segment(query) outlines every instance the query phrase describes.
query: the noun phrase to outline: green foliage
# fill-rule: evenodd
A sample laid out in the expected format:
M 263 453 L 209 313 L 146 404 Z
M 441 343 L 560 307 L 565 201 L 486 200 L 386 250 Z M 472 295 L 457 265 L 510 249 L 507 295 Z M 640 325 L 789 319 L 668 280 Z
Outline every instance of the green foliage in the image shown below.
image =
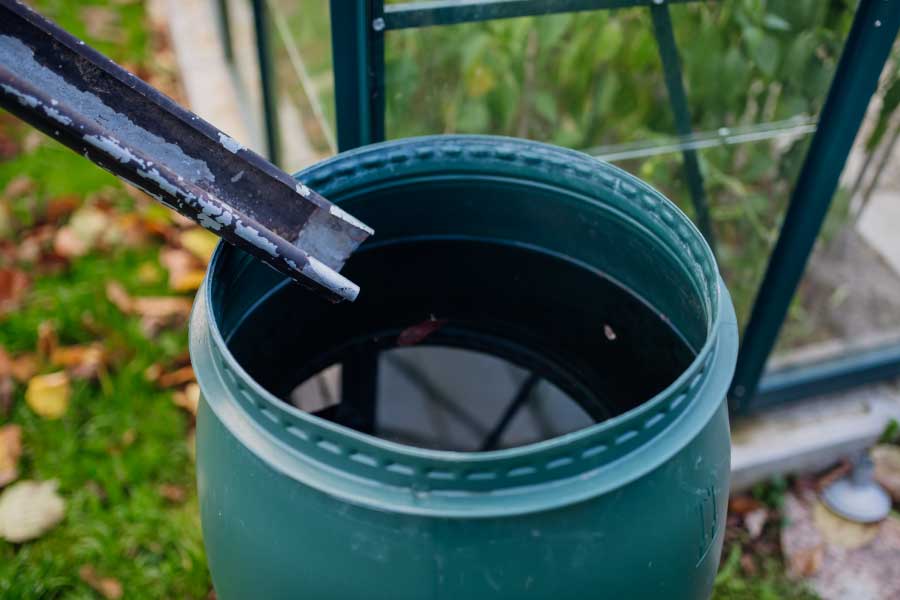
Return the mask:
M 724 559 L 716 578 L 713 596 L 713 600 L 816 600 L 817 596 L 801 584 L 788 579 L 776 561 L 772 559 L 763 562 L 760 574 L 750 577 L 745 576 L 742 572 L 741 559 L 743 551 L 740 545 L 734 544 Z

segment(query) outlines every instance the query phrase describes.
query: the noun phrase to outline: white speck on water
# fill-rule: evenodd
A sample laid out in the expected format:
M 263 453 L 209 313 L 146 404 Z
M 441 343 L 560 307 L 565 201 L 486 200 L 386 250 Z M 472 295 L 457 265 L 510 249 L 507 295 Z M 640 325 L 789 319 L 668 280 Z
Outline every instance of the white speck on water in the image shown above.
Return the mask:
M 604 324 L 603 330 L 606 338 L 610 341 L 616 340 L 617 336 L 615 332 L 610 325 Z

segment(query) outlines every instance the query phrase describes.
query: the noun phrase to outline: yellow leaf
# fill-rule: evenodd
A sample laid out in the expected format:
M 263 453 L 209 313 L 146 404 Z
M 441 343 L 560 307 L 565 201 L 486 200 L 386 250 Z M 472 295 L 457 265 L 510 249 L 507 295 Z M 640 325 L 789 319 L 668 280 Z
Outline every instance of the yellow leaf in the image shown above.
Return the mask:
M 64 415 L 67 410 L 71 393 L 69 378 L 65 372 L 56 372 L 50 374 L 34 376 L 29 382 L 25 395 L 26 402 L 33 411 L 44 418 L 57 419 Z
M 219 238 L 207 230 L 200 228 L 193 228 L 185 231 L 180 234 L 179 241 L 183 247 L 206 264 L 210 259 L 215 248 L 218 243 Z

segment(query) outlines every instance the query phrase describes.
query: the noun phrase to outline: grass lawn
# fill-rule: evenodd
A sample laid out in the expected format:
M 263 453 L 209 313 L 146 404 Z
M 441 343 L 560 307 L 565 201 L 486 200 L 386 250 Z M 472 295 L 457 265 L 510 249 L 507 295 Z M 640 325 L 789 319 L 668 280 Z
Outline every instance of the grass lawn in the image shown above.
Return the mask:
M 187 393 L 188 380 L 176 377 L 161 383 L 186 363 L 187 335 L 184 319 L 155 320 L 140 310 L 128 310 L 106 286 L 118 281 L 132 298 L 189 297 L 196 285 L 172 280 L 193 250 L 184 233 L 197 231 L 73 153 L 2 113 L 0 128 L 0 270 L 29 281 L 22 293 L 0 290 L 0 343 L 10 361 L 24 357 L 34 365 L 33 372 L 19 379 L 0 368 L 0 425 L 21 427 L 22 453 L 18 463 L 19 480 L 56 480 L 66 505 L 64 521 L 36 539 L 16 544 L 0 540 L 0 598 L 207 598 L 211 589 L 201 538 L 191 453 L 193 414 L 172 400 Z M 165 81 L 159 46 L 140 1 L 74 2 L 63 0 L 35 0 L 37 9 L 152 81 Z M 759 568 L 749 576 L 739 534 L 727 549 L 716 590 L 717 598 L 740 599 L 808 597 L 799 587 L 786 581 L 779 559 L 759 559 Z M 24 399 L 30 376 L 68 370 L 71 394 L 66 411 L 58 420 L 39 415 Z M 58 350 L 91 346 L 102 350 L 102 363 L 85 373 L 84 364 L 60 358 Z M 90 242 L 73 251 L 59 232 L 67 227 Z

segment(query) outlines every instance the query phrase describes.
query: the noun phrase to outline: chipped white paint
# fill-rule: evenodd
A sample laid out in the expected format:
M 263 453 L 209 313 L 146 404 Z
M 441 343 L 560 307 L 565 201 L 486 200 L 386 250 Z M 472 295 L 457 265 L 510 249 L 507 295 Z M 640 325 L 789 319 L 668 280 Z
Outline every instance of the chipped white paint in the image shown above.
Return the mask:
M 244 170 L 241 170 L 230 179 L 232 183 L 237 183 L 244 175 Z
M 162 176 L 156 168 L 152 168 L 145 170 L 139 170 L 138 174 L 147 179 L 153 181 L 158 184 L 160 188 L 174 196 L 178 196 L 181 191 L 174 185 Z
M 277 256 L 277 246 L 273 243 L 261 235 L 255 228 L 245 225 L 239 221 L 235 222 L 235 232 L 238 236 L 247 241 L 254 246 L 266 252 L 272 256 Z
M 330 289 L 346 295 L 351 301 L 355 299 L 358 294 L 359 290 L 358 286 L 348 279 L 326 265 L 313 256 L 307 256 L 309 262 L 300 270 L 304 275 Z
M 240 142 L 233 138 L 219 131 L 218 135 L 220 144 L 226 149 L 232 153 L 236 153 L 243 148 Z
M 330 210 L 330 214 L 364 231 L 370 235 L 374 235 L 374 229 L 367 225 L 336 205 L 331 205 Z
M 311 194 L 311 190 L 305 185 L 301 183 L 297 183 L 295 188 L 298 194 L 299 194 L 305 198 L 309 198 Z
M 16 97 L 22 106 L 36 107 L 41 104 L 39 100 L 33 96 L 25 94 L 6 84 L 0 84 L 0 87 L 7 93 Z
M 142 167 L 146 166 L 144 161 L 135 155 L 128 149 L 123 147 L 113 138 L 107 136 L 85 135 L 84 140 L 99 150 L 112 157 L 123 164 L 133 161 Z
M 69 117 L 64 115 L 54 108 L 47 106 L 43 106 L 43 110 L 47 115 L 55 120 L 60 123 L 67 126 L 71 125 L 73 121 Z
M 65 105 L 72 108 L 65 112 L 82 115 L 96 124 L 98 128 L 115 136 L 115 144 L 120 148 L 141 148 L 143 156 L 153 156 L 157 163 L 169 165 L 173 170 L 192 175 L 188 177 L 193 183 L 202 180 L 214 182 L 215 178 L 205 161 L 189 156 L 176 144 L 146 130 L 106 104 L 96 94 L 75 87 L 60 76 L 42 65 L 35 59 L 33 50 L 16 38 L 8 35 L 0 35 L 0 64 L 15 64 L 19 66 L 19 71 L 27 75 L 30 84 L 47 96 L 64 99 Z M 40 100 L 19 91 L 6 84 L 1 84 L 5 91 L 16 96 L 24 105 L 34 107 L 41 105 Z M 114 138 L 98 134 L 94 136 L 100 143 L 99 149 L 106 151 L 119 160 L 126 155 L 102 139 L 110 140 Z M 48 116 L 56 117 L 48 111 Z M 60 112 L 59 117 L 65 118 Z

